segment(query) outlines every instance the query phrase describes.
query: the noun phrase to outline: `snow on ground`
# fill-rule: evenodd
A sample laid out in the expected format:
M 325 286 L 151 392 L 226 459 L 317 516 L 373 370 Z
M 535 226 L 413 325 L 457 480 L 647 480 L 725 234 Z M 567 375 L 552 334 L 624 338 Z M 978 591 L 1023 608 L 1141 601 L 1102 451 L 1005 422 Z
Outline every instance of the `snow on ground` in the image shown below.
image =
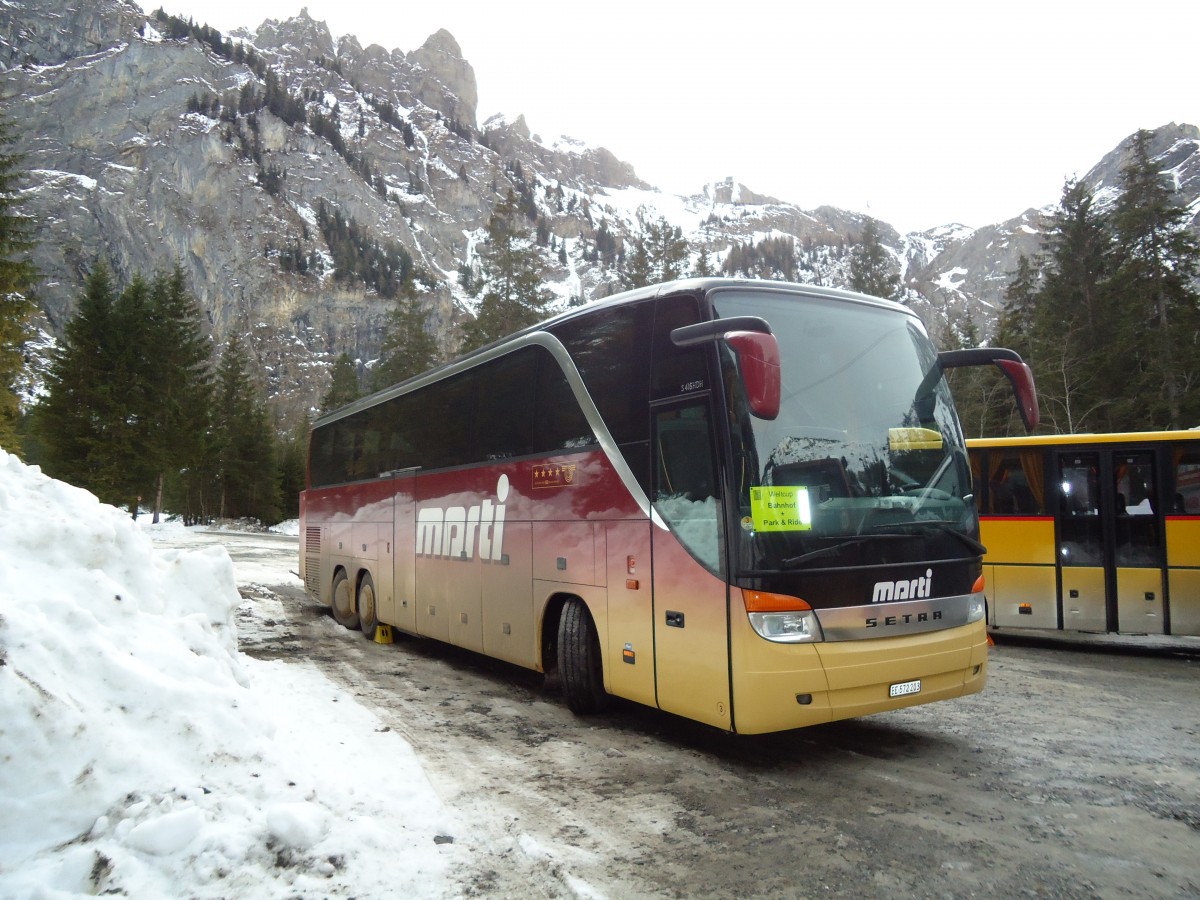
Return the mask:
M 240 601 L 232 562 L 224 549 L 156 550 L 143 528 L 87 492 L 55 481 L 0 449 L 0 898 L 69 898 L 111 893 L 134 897 L 287 897 L 321 895 L 441 897 L 461 894 L 455 879 L 472 851 L 454 814 L 439 801 L 410 746 L 316 670 L 302 663 L 254 660 L 237 652 L 234 612 Z M 392 772 L 384 787 L 358 780 L 358 772 Z

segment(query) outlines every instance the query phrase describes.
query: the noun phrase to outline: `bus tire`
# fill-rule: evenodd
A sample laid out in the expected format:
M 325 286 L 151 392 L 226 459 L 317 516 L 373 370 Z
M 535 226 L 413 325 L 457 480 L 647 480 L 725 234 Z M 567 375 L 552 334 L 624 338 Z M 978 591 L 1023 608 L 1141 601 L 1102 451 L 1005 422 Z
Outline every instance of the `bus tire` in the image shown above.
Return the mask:
M 376 597 L 372 579 L 369 573 L 364 573 L 359 586 L 356 606 L 360 626 L 365 637 L 369 640 L 374 640 L 378 624 Z
M 579 715 L 599 712 L 606 708 L 610 698 L 603 686 L 603 669 L 599 641 L 595 626 L 585 604 L 578 597 L 566 600 L 560 615 L 558 631 L 558 661 L 562 687 L 569 708 Z
M 334 619 L 341 625 L 349 629 L 357 628 L 359 623 L 358 615 L 354 603 L 354 595 L 348 578 L 344 569 L 339 569 L 333 580 L 331 599 L 331 606 Z

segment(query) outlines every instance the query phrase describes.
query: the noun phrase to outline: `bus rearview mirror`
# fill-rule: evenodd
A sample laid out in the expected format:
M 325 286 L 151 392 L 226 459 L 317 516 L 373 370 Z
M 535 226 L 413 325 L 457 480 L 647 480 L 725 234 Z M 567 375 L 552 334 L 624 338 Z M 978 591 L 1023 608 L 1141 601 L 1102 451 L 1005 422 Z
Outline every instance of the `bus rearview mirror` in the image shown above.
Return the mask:
M 961 350 L 944 351 L 937 354 L 940 370 L 956 367 L 995 364 L 1005 376 L 1013 389 L 1019 414 L 1027 431 L 1033 431 L 1041 418 L 1032 371 L 1015 351 L 1001 348 L 974 348 Z
M 739 371 L 751 413 L 759 419 L 774 420 L 779 412 L 781 396 L 781 377 L 779 344 L 773 333 L 735 331 L 724 334 L 724 340 L 737 354 Z

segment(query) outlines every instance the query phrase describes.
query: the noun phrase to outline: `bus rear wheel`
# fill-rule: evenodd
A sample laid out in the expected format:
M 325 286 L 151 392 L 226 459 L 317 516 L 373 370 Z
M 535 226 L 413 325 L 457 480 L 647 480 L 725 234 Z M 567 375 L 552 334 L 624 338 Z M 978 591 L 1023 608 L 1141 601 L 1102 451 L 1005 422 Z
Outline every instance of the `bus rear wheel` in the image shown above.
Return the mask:
M 369 573 L 365 573 L 358 589 L 357 612 L 360 626 L 365 637 L 369 640 L 374 640 L 378 624 L 376 597 L 372 579 Z
M 359 621 L 354 602 L 354 597 L 349 580 L 344 570 L 339 570 L 334 579 L 332 589 L 331 604 L 333 617 L 341 626 L 351 629 L 358 627 Z
M 568 707 L 578 715 L 599 712 L 606 708 L 610 698 L 603 686 L 603 670 L 599 641 L 595 626 L 585 604 L 578 597 L 567 600 L 561 612 L 558 629 L 558 661 L 562 685 Z

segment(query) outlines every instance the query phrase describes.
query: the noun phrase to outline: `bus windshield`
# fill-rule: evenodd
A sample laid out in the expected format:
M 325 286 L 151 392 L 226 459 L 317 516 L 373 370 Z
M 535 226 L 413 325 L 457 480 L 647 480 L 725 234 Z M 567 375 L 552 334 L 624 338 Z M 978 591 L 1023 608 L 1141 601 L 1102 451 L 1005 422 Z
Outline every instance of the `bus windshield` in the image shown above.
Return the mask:
M 734 545 L 734 569 L 747 573 L 881 564 L 902 558 L 957 559 L 979 556 L 978 521 L 971 493 L 971 477 L 961 431 L 935 350 L 918 319 L 900 310 L 882 305 L 772 291 L 728 289 L 711 294 L 717 317 L 756 316 L 766 320 L 779 339 L 782 380 L 781 408 L 775 420 L 756 418 L 746 410 L 732 350 L 723 361 L 740 526 Z

